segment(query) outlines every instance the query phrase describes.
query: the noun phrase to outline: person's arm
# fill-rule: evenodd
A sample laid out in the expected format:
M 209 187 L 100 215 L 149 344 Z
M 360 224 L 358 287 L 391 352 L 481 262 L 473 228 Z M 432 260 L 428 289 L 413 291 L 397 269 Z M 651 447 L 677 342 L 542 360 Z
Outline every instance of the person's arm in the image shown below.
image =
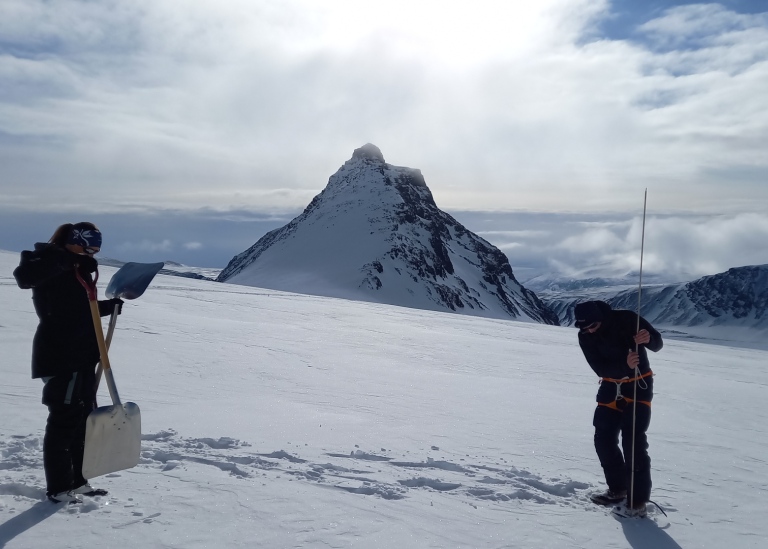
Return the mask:
M 634 337 L 635 344 L 644 345 L 649 351 L 658 352 L 663 346 L 663 341 L 659 332 L 653 328 L 653 326 L 643 318 L 640 316 L 640 330 Z
M 654 352 L 659 351 L 663 346 L 663 341 L 659 332 L 653 328 L 653 326 L 640 316 L 640 330 L 635 334 L 633 338 L 636 345 L 641 345 Z M 639 354 L 634 349 L 630 349 L 627 358 L 627 363 L 628 367 L 633 369 L 637 368 L 640 362 Z
M 112 315 L 113 313 L 118 315 L 121 314 L 121 309 L 123 304 L 123 300 L 119 298 L 113 298 L 108 300 L 102 300 L 98 301 L 99 313 L 101 317 Z
M 18 286 L 23 289 L 31 289 L 51 278 L 57 276 L 63 272 L 68 270 L 72 270 L 74 265 L 69 253 L 64 250 L 56 248 L 48 248 L 44 250 L 26 251 L 21 252 L 21 260 L 19 266 L 14 270 L 13 274 Z
M 13 274 L 18 286 L 23 289 L 31 289 L 67 271 L 72 271 L 77 264 L 82 272 L 91 273 L 97 269 L 97 261 L 92 257 L 75 254 L 58 247 L 49 245 L 49 246 L 33 251 L 24 250 L 21 254 L 21 260 L 19 266 L 14 270 Z

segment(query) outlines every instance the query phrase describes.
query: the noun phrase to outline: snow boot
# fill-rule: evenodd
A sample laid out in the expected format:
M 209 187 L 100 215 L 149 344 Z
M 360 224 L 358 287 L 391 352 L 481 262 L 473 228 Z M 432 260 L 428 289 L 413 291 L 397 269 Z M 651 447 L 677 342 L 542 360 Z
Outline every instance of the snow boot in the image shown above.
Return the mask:
M 608 506 L 620 503 L 626 499 L 627 495 L 626 490 L 622 491 L 613 491 L 609 489 L 604 492 L 591 495 L 590 498 L 595 504 Z
M 83 495 L 91 497 L 100 496 L 104 496 L 108 494 L 108 491 L 103 489 L 96 489 L 91 486 L 89 482 L 86 481 L 86 483 L 77 488 L 72 490 L 73 493 L 79 495 Z
M 50 501 L 56 504 L 60 503 L 77 504 L 82 503 L 82 499 L 80 495 L 76 494 L 71 490 L 64 491 L 54 494 L 48 494 L 47 496 Z
M 630 505 L 626 501 L 613 508 L 612 512 L 613 515 L 620 518 L 634 518 L 638 519 L 647 517 L 646 503 L 637 504 L 633 507 L 628 506 Z

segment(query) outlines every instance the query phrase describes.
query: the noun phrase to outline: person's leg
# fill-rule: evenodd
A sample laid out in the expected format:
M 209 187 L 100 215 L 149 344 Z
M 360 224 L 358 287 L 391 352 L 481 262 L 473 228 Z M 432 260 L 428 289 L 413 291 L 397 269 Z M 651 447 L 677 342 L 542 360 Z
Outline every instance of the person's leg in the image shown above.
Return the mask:
M 76 385 L 76 397 L 80 404 L 81 417 L 71 439 L 70 453 L 72 461 L 73 473 L 73 488 L 77 488 L 82 486 L 88 482 L 82 475 L 87 419 L 94 407 L 95 396 L 93 388 L 95 381 L 95 371 L 91 369 L 78 372 L 78 382 Z
M 89 412 L 84 405 L 81 394 L 82 378 L 76 373 L 48 378 L 43 391 L 43 404 L 47 405 L 49 412 L 43 444 L 43 457 L 48 496 L 70 490 L 74 487 L 75 473 L 81 478 L 82 456 L 82 440 L 84 440 L 85 420 Z
M 641 506 L 649 501 L 652 486 L 651 475 L 651 462 L 648 452 L 648 445 L 646 432 L 649 426 L 651 417 L 651 407 L 641 403 L 636 406 L 634 425 L 635 436 L 634 441 L 635 456 L 634 461 L 634 480 L 632 484 L 632 438 L 633 422 L 632 413 L 634 405 L 627 406 L 623 415 L 622 426 L 622 445 L 626 459 L 625 476 L 628 493 L 627 501 L 635 507 Z
M 604 472 L 607 485 L 611 491 L 617 493 L 625 491 L 627 487 L 624 472 L 624 459 L 619 446 L 619 433 L 621 428 L 622 412 L 603 406 L 597 406 L 592 423 L 595 428 L 594 443 L 597 454 Z
M 72 476 L 72 487 L 77 488 L 87 483 L 87 481 L 82 474 L 82 469 L 84 456 L 85 434 L 86 432 L 87 418 L 91 410 L 84 405 L 80 407 L 81 414 L 71 440 L 70 451 L 73 475 Z

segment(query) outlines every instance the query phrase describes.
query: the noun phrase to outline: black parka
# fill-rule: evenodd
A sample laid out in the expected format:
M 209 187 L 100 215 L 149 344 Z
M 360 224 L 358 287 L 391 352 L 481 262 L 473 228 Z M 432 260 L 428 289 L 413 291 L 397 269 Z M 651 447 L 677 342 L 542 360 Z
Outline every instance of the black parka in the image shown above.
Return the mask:
M 637 332 L 638 315 L 630 310 L 613 310 L 606 302 L 596 301 L 601 310 L 603 318 L 600 328 L 594 333 L 580 332 L 578 337 L 580 346 L 589 365 L 599 377 L 617 380 L 636 377 L 635 371 L 627 366 L 627 354 L 635 349 L 634 336 Z M 663 348 L 663 340 L 658 331 L 648 322 L 640 316 L 640 329 L 646 329 L 650 335 L 649 343 L 639 346 L 638 353 L 640 362 L 638 368 L 640 376 L 651 371 L 646 349 L 656 352 Z M 603 382 L 597 396 L 598 402 L 609 402 L 615 400 L 617 388 L 611 383 Z M 646 377 L 646 382 L 640 385 L 638 400 L 650 400 L 652 396 L 652 380 Z M 628 392 L 632 387 L 632 383 L 625 383 L 619 388 L 624 397 L 631 396 Z
M 34 251 L 22 251 L 20 264 L 13 273 L 19 287 L 23 289 L 32 289 L 32 298 L 39 321 L 33 344 L 32 363 L 32 378 L 38 378 L 66 374 L 95 367 L 100 357 L 96 334 L 86 291 L 75 275 L 75 264 L 80 265 L 79 273 L 89 284 L 93 280 L 90 273 L 96 270 L 97 263 L 93 258 L 76 254 L 54 244 L 36 243 Z M 101 317 L 111 314 L 114 308 L 114 301 L 99 301 L 99 310 Z

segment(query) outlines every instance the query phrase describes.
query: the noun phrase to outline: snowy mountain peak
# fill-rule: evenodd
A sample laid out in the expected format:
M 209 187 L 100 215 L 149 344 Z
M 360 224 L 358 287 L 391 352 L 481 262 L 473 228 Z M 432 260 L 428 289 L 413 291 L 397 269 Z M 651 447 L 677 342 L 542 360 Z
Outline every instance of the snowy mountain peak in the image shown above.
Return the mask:
M 303 293 L 385 303 L 424 309 L 443 310 L 496 318 L 511 318 L 557 324 L 557 317 L 531 292 L 517 283 L 505 254 L 439 210 L 420 170 L 386 164 L 382 154 L 375 145 L 367 144 L 354 151 L 353 155 L 329 180 L 324 190 L 313 199 L 302 214 L 283 227 L 267 234 L 249 249 L 235 257 L 218 277 L 222 281 Z
M 383 155 L 380 149 L 376 146 L 370 143 L 368 143 L 353 151 L 353 155 L 351 160 L 355 160 L 355 159 L 372 161 L 376 162 L 385 163 Z

